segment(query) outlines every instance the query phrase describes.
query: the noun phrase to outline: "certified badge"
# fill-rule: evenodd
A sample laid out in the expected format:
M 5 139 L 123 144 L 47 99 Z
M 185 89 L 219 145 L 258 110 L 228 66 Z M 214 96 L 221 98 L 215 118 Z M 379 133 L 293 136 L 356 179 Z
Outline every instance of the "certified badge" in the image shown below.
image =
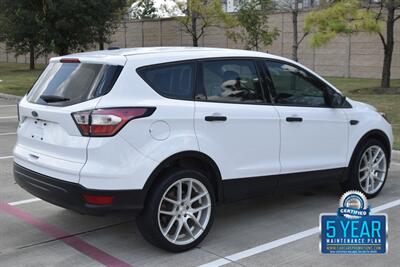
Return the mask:
M 387 214 L 378 214 L 370 215 L 370 209 L 366 197 L 360 191 L 348 191 L 340 198 L 339 207 L 336 214 L 321 214 L 320 219 L 320 229 L 321 233 L 320 248 L 321 253 L 328 254 L 382 254 L 387 252 Z

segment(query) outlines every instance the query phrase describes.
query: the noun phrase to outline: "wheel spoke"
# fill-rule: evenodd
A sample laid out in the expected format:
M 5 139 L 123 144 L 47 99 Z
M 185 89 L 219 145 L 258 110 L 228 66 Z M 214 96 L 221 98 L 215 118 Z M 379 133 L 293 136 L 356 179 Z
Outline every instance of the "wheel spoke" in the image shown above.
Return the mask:
M 163 199 L 175 205 L 179 205 L 179 202 L 175 200 L 169 198 L 165 196 Z
M 193 214 L 205 209 L 209 208 L 211 206 L 208 204 L 203 206 L 197 207 L 192 209 L 192 212 Z
M 178 220 L 178 226 L 174 235 L 173 240 L 175 243 L 177 239 L 178 238 L 183 226 L 183 224 L 182 220 Z
M 193 183 L 190 179 L 188 186 L 186 200 L 190 200 L 192 191 Z
M 371 161 L 371 163 L 374 163 L 378 156 L 380 155 L 381 151 L 379 148 L 374 155 Z
M 182 200 L 182 182 L 179 182 L 177 185 L 177 198 L 178 202 L 181 202 Z
M 370 147 L 368 151 L 368 161 L 372 163 L 372 161 L 371 161 L 373 156 L 372 155 L 372 147 Z
M 364 164 L 364 166 L 367 166 L 368 162 L 367 156 L 365 153 L 362 159 L 362 160 Z
M 208 193 L 206 192 L 204 192 L 200 194 L 190 200 L 190 203 L 193 203 L 199 200 L 203 197 L 207 195 Z
M 385 174 L 383 173 L 386 173 L 386 171 L 378 168 L 376 168 L 375 171 Z
M 383 153 L 381 157 L 379 157 L 378 161 L 377 159 L 375 164 L 374 162 L 374 166 L 378 166 L 382 161 L 385 157 L 385 156 Z
M 374 175 L 372 175 L 370 179 L 371 186 L 371 190 L 374 190 L 375 188 L 375 182 Z
M 170 211 L 160 210 L 160 213 L 166 215 L 175 216 L 176 214 L 176 212 L 174 211 Z
M 369 191 L 370 183 L 370 177 L 368 174 L 366 182 L 366 191 L 369 192 L 370 190 Z
M 368 178 L 369 174 L 367 173 L 363 175 L 364 176 L 360 178 L 360 182 L 362 182 L 366 180 Z
M 163 232 L 164 236 L 168 234 L 175 222 L 177 218 L 175 215 L 174 217 L 172 217 L 167 226 L 166 230 Z
M 195 223 L 195 224 L 203 230 L 204 230 L 203 226 L 202 226 L 196 217 L 192 214 L 188 213 L 188 215 Z
M 185 222 L 184 220 L 183 224 L 186 230 L 190 235 L 194 240 L 195 238 L 195 237 L 186 220 Z
M 376 175 L 373 175 L 373 178 L 381 182 L 385 182 L 384 181 L 383 177 L 382 179 Z
M 360 173 L 365 171 L 369 168 L 366 166 L 362 168 L 359 170 Z

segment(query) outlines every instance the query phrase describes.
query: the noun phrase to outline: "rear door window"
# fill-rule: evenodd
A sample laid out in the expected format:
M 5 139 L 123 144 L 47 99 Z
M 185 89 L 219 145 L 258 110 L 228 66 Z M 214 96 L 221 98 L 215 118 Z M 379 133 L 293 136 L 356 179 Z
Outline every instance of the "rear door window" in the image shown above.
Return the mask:
M 119 66 L 100 64 L 74 63 L 50 63 L 28 94 L 28 101 L 37 104 L 59 106 L 67 106 L 83 102 L 106 94 L 111 90 L 123 67 Z
M 230 59 L 228 60 L 211 60 L 202 62 L 201 66 L 202 76 L 200 82 L 207 101 L 216 102 L 230 102 L 243 104 L 246 103 L 263 103 L 265 102 L 263 93 L 255 62 L 253 60 L 243 59 Z
M 195 63 L 191 62 L 186 62 L 182 63 L 176 63 L 142 67 L 137 71 L 144 81 L 158 93 L 164 97 L 182 100 L 192 100 L 193 98 L 194 79 L 195 67 Z

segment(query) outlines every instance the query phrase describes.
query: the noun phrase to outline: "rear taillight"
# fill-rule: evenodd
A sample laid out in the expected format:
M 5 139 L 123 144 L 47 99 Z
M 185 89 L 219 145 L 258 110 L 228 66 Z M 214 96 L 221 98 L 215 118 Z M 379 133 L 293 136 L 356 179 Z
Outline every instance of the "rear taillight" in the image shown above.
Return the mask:
M 99 109 L 83 111 L 72 113 L 72 116 L 81 133 L 83 136 L 104 137 L 112 136 L 114 135 L 125 126 L 126 123 L 133 119 L 135 119 L 150 116 L 154 112 L 155 108 L 153 107 L 135 107 L 133 108 L 111 108 Z

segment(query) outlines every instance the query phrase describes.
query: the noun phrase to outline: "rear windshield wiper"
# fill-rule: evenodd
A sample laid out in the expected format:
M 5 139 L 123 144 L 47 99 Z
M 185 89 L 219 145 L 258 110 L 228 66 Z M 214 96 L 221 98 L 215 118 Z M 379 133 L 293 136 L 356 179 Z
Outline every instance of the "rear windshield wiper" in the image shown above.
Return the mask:
M 65 97 L 54 95 L 43 95 L 39 97 L 47 103 L 56 102 L 65 102 L 70 100 L 70 99 Z

